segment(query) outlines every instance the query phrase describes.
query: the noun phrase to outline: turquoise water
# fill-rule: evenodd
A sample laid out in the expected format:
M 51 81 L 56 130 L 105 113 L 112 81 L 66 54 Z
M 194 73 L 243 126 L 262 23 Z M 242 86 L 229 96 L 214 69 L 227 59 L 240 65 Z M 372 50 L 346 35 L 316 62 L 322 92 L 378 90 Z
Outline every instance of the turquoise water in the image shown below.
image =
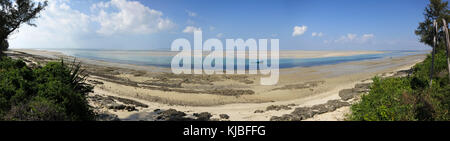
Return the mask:
M 158 53 L 159 52 L 162 54 L 166 54 L 169 52 L 160 51 L 154 52 L 151 53 L 159 55 L 155 55 L 149 55 L 144 52 L 150 52 L 152 51 L 117 51 L 95 50 L 69 49 L 62 50 L 54 49 L 49 51 L 55 51 L 62 52 L 63 54 L 80 58 L 84 58 L 111 62 L 131 64 L 142 65 L 154 66 L 165 67 L 171 67 L 170 63 L 171 63 L 173 56 L 169 55 L 160 55 Z M 410 55 L 423 54 L 428 53 L 424 51 L 386 51 L 388 52 L 377 54 L 367 54 L 348 56 L 333 57 L 313 58 L 279 58 L 279 67 L 282 68 L 305 67 L 336 64 L 341 63 L 356 61 L 369 60 L 396 57 L 406 56 Z M 245 68 L 248 69 L 248 63 L 255 63 L 255 61 L 249 61 L 247 58 L 246 61 Z M 270 61 L 270 60 L 266 62 L 270 65 Z M 235 68 L 237 67 L 235 64 Z

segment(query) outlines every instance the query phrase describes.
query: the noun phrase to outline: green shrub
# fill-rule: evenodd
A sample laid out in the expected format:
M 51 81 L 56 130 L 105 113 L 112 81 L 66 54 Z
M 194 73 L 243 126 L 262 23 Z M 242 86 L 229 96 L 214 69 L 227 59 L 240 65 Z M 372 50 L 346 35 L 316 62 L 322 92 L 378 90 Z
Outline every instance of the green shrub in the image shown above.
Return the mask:
M 93 87 L 85 83 L 84 82 L 86 76 L 82 74 L 81 66 L 75 63 L 67 65 L 63 61 L 59 62 L 49 62 L 46 66 L 32 70 L 26 66 L 24 62 L 19 60 L 14 60 L 4 57 L 0 62 L 0 119 L 7 120 L 94 120 L 94 115 L 90 108 L 86 99 L 86 95 L 91 92 Z
M 371 91 L 367 95 L 363 95 L 360 103 L 355 104 L 351 107 L 352 113 L 350 119 L 353 120 L 378 121 L 381 120 L 385 121 L 404 120 L 415 120 L 412 112 L 413 104 L 409 103 L 411 99 L 407 95 L 413 91 L 409 86 L 410 80 L 406 78 L 393 78 L 383 79 L 376 77 L 373 80 L 374 82 L 371 87 Z
M 426 59 L 413 67 L 413 73 L 410 77 L 396 78 L 381 78 L 375 77 L 369 94 L 363 95 L 361 101 L 351 107 L 352 112 L 347 119 L 352 120 L 379 121 L 413 121 L 418 120 L 422 121 L 441 120 L 447 121 L 450 120 L 450 115 L 448 110 L 450 109 L 450 89 L 447 66 L 446 55 L 444 51 L 436 52 L 433 78 L 433 82 L 431 87 L 428 85 L 430 80 L 429 75 L 431 64 L 431 55 L 428 55 Z

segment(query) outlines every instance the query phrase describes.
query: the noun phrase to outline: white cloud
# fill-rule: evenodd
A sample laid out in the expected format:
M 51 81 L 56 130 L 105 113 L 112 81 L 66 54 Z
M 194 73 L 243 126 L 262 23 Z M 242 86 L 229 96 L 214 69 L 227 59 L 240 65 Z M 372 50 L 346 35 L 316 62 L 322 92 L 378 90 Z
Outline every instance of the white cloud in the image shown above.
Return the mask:
M 323 35 L 323 33 L 322 32 L 316 33 L 318 32 L 313 32 L 312 35 L 314 37 L 318 36 L 316 37 L 322 37 Z
M 153 33 L 173 27 L 174 23 L 170 20 L 166 18 L 163 18 L 163 12 L 152 9 L 143 5 L 139 2 L 135 1 L 119 0 L 112 0 L 107 3 L 101 2 L 92 6 L 91 9 L 93 11 L 99 11 L 97 15 L 92 17 L 92 19 L 100 24 L 100 28 L 97 33 L 105 35 L 111 35 L 117 33 L 147 34 Z M 117 12 L 105 12 L 108 11 L 112 11 L 117 9 Z
M 347 35 L 343 36 L 342 35 L 339 39 L 335 40 L 335 42 L 340 43 L 349 42 L 353 41 L 356 37 L 357 35 L 356 34 L 348 33 Z
M 366 42 L 370 40 L 375 37 L 374 34 L 365 34 L 361 37 L 361 41 L 364 42 Z
M 295 36 L 302 35 L 306 32 L 307 28 L 307 26 L 303 26 L 305 25 L 301 26 L 295 26 L 294 28 L 294 32 L 293 30 L 292 36 Z
M 188 26 L 182 31 L 185 33 L 192 33 L 196 31 L 202 31 L 202 29 L 197 27 L 192 26 Z
M 151 9 L 136 1 L 116 0 L 101 2 L 88 6 L 90 13 L 80 11 L 71 7 L 71 1 L 67 0 L 50 0 L 46 8 L 35 21 L 37 27 L 33 27 L 26 25 L 19 28 L 20 32 L 17 32 L 10 37 L 11 48 L 77 48 L 84 47 L 83 43 L 88 43 L 87 39 L 98 40 L 100 35 L 104 35 L 124 34 L 149 34 L 171 28 L 174 24 L 171 20 L 164 18 L 162 12 Z
M 197 13 L 187 10 L 186 11 L 190 17 L 196 17 L 197 15 Z
M 47 4 L 49 4 L 43 12 L 41 13 L 39 18 L 35 20 L 36 27 L 25 25 L 20 27 L 17 32 L 10 37 L 10 41 L 11 47 L 18 48 L 61 47 L 73 48 L 77 47 L 78 42 L 76 41 L 76 37 L 81 37 L 89 32 L 89 28 L 90 20 L 89 16 L 77 10 L 72 9 L 69 5 L 69 1 L 57 0 L 55 1 L 51 1 Z
M 347 35 L 343 36 L 342 35 L 339 39 L 335 40 L 334 41 L 334 42 L 339 43 L 366 43 L 371 40 L 375 37 L 374 34 L 363 34 L 363 35 L 359 37 L 357 34 L 348 33 Z
M 215 36 L 218 38 L 219 38 L 223 37 L 223 33 L 219 33 Z

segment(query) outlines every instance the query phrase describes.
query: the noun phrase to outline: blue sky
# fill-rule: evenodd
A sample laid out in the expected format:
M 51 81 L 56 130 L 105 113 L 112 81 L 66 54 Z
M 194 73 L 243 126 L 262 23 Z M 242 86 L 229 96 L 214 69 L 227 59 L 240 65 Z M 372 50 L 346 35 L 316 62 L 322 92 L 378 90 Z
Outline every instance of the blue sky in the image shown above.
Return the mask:
M 141 0 L 137 1 L 129 0 L 49 0 L 49 6 L 36 21 L 38 27 L 22 26 L 20 30 L 10 37 L 11 48 L 77 48 L 100 49 L 125 49 L 136 50 L 169 49 L 172 41 L 178 38 L 187 38 L 192 41 L 192 31 L 199 30 L 203 31 L 203 38 L 218 38 L 222 40 L 240 38 L 247 39 L 276 38 L 280 40 L 280 49 L 287 50 L 413 50 L 430 48 L 418 42 L 418 37 L 413 33 L 419 22 L 423 20 L 423 11 L 429 1 L 423 0 L 303 0 Z

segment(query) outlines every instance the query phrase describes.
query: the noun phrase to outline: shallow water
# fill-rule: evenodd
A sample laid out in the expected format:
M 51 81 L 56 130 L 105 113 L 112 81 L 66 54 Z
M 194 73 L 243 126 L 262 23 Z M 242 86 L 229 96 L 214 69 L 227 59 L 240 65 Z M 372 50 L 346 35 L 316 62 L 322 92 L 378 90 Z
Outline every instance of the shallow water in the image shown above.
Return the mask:
M 171 67 L 170 64 L 175 53 L 167 51 L 126 51 L 96 50 L 72 49 L 47 49 L 50 51 L 55 51 L 60 52 L 66 55 L 77 57 L 111 62 L 121 63 L 150 66 L 166 67 L 167 68 Z M 389 58 L 405 56 L 420 54 L 425 54 L 428 52 L 422 51 L 388 51 L 384 53 L 374 54 L 367 54 L 348 56 L 329 57 L 317 58 L 279 58 L 279 68 L 309 67 L 315 66 L 336 64 L 355 61 L 371 60 L 376 59 Z M 266 65 L 271 66 L 271 60 L 264 61 L 252 60 L 245 59 L 245 68 L 248 69 L 250 64 L 258 62 L 264 63 L 267 62 Z M 241 59 L 235 59 L 235 68 L 239 67 L 236 62 Z M 224 60 L 224 65 L 226 62 Z M 149 52 L 148 54 L 145 52 Z

